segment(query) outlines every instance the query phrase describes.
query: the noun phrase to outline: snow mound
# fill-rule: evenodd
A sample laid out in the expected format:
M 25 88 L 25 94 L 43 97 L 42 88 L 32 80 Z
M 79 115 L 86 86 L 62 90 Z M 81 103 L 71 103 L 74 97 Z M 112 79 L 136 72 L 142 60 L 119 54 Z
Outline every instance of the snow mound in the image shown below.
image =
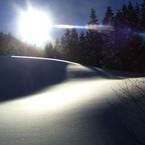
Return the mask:
M 15 98 L 28 95 L 39 91 L 46 88 L 63 82 L 67 80 L 73 80 L 71 79 L 77 80 L 89 78 L 102 79 L 121 79 L 125 77 L 128 77 L 130 75 L 127 73 L 114 71 L 99 69 L 101 68 L 86 67 L 79 64 L 61 60 L 50 59 L 31 57 L 14 56 L 16 57 L 0 57 L 0 67 L 1 65 L 0 74 L 0 81 L 1 79 L 0 88 L 0 96 L 1 101 L 13 98 Z M 134 75 L 130 74 L 131 77 L 137 77 L 137 75 Z
M 0 118 L 0 141 L 2 145 L 24 145 L 28 144 L 35 145 L 45 144 L 52 145 L 94 145 L 98 144 L 103 145 L 109 144 L 113 145 L 120 144 L 126 144 L 130 145 L 134 144 L 143 143 L 145 131 L 144 130 L 145 126 L 144 119 L 145 117 L 144 112 L 145 108 L 143 95 L 145 86 L 145 79 L 141 78 L 138 74 L 134 74 L 98 68 L 84 66 L 75 63 L 59 60 L 39 58 L 21 57 L 0 57 Z M 137 96 L 141 94 L 141 98 Z

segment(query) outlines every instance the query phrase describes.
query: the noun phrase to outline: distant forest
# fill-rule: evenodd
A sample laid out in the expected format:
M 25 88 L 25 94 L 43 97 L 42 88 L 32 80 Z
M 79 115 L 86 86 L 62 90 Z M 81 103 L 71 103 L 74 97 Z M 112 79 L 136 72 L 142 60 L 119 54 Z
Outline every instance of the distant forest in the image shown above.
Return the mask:
M 43 57 L 60 59 L 67 60 L 80 63 L 80 64 L 92 66 L 99 67 L 114 69 L 125 71 L 141 73 L 145 73 L 145 0 L 143 0 L 142 4 L 138 4 L 134 5 L 130 2 L 122 5 L 121 9 L 114 13 L 111 7 L 109 5 L 106 11 L 102 24 L 106 25 L 110 25 L 114 27 L 114 31 L 103 31 L 91 30 L 89 29 L 85 31 L 81 31 L 79 34 L 76 29 L 66 29 L 60 40 L 56 40 L 55 44 L 50 43 L 49 41 L 44 50 L 39 49 L 34 46 L 33 47 L 21 42 L 15 38 L 10 34 L 6 34 L 0 33 L 0 55 L 15 55 L 36 56 Z M 95 9 L 92 8 L 90 12 L 90 21 L 85 25 L 97 25 L 99 24 L 97 16 Z

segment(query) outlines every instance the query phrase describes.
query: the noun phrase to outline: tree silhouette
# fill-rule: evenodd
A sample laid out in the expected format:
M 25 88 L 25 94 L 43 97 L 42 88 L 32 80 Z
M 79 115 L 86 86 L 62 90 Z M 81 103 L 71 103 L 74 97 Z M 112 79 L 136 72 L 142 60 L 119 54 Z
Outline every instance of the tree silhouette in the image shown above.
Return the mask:
M 71 31 L 68 29 L 67 28 L 61 39 L 61 44 L 63 51 L 62 50 L 62 55 L 64 59 L 69 60 L 69 51 L 71 36 Z
M 105 12 L 105 16 L 102 23 L 104 24 L 111 25 L 113 24 L 113 20 L 114 14 L 112 9 L 109 5 L 107 8 L 106 14 Z
M 141 28 L 141 16 L 140 18 L 141 12 L 140 6 L 137 2 L 135 7 L 135 11 L 134 20 L 135 18 L 134 24 L 135 22 L 135 27 L 134 31 L 140 31 L 141 30 L 140 26 Z
M 136 24 L 135 21 L 136 23 L 136 18 L 135 17 L 136 13 L 135 9 L 130 1 L 129 0 L 128 9 L 127 18 L 129 25 L 130 28 L 134 30 L 136 28 Z
M 143 3 L 141 5 L 141 30 L 144 31 L 145 29 L 145 0 L 143 0 Z
M 54 46 L 54 48 L 55 56 L 53 57 L 61 59 L 62 57 L 61 58 L 62 54 L 62 49 L 59 39 L 56 39 Z
M 86 36 L 86 50 L 88 55 L 87 60 L 87 62 L 86 63 L 93 66 L 100 66 L 101 59 L 102 55 L 102 47 L 100 47 L 100 46 L 102 42 L 102 37 L 95 29 L 91 29 L 87 31 Z M 97 18 L 95 10 L 92 7 L 90 17 L 90 21 L 88 23 L 89 25 L 96 26 L 99 24 Z
M 98 20 L 96 14 L 96 10 L 95 12 L 94 8 L 91 8 L 90 21 L 87 23 L 93 25 L 98 24 Z
M 88 55 L 86 49 L 86 37 L 83 31 L 80 33 L 79 42 L 79 53 L 78 51 L 79 56 L 79 60 L 77 60 L 81 63 L 86 64 L 87 62 L 87 57 Z
M 115 28 L 113 32 L 108 32 L 95 30 L 99 24 L 95 9 L 91 8 L 89 17 L 90 19 L 87 24 L 89 29 L 85 32 L 78 33 L 76 29 L 66 29 L 59 43 L 57 39 L 54 45 L 54 50 L 50 45 L 49 52 L 49 57 L 59 58 L 73 61 L 88 65 L 100 67 L 102 66 L 125 71 L 144 72 L 145 68 L 143 66 L 145 65 L 145 61 L 143 56 L 145 52 L 145 45 L 143 44 L 144 40 L 139 32 L 145 30 L 145 0 L 143 2 L 140 6 L 137 2 L 136 6 L 132 4 L 131 1 L 127 4 L 123 4 L 120 10 L 118 10 L 115 14 L 110 6 L 107 7 L 105 15 L 102 23 L 107 25 L 111 25 Z M 52 55 L 50 52 L 53 52 Z
M 49 42 L 45 47 L 45 57 L 54 58 L 54 50 L 53 46 L 51 42 Z
M 71 36 L 70 43 L 69 41 L 70 47 L 67 49 L 69 49 L 69 53 L 68 56 L 69 54 L 69 59 L 72 61 L 78 62 L 79 58 L 78 59 L 79 45 L 79 41 L 78 34 L 76 30 L 77 29 L 72 29 L 71 31 L 70 38 Z

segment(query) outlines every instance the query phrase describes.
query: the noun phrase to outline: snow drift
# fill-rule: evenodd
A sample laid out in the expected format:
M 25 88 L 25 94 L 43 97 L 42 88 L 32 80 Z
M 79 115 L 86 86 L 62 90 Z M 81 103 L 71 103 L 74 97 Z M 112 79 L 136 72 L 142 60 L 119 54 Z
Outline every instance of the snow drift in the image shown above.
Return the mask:
M 57 145 L 55 144 L 64 145 L 75 145 L 73 144 L 82 145 L 94 145 L 99 144 L 103 145 L 110 144 L 116 145 L 117 144 L 124 144 L 143 143 L 144 131 L 145 124 L 144 123 L 144 116 L 142 110 L 144 110 L 144 106 L 140 103 L 136 101 L 144 102 L 142 91 L 135 91 L 138 85 L 135 84 L 139 83 L 140 88 L 144 89 L 144 78 L 137 74 L 133 74 L 122 72 L 104 69 L 89 67 L 74 63 L 65 61 L 39 58 L 17 57 L 1 57 L 0 60 L 0 108 L 0 138 L 1 144 L 5 145 L 9 144 L 22 145 L 29 144 L 33 145 L 46 144 Z

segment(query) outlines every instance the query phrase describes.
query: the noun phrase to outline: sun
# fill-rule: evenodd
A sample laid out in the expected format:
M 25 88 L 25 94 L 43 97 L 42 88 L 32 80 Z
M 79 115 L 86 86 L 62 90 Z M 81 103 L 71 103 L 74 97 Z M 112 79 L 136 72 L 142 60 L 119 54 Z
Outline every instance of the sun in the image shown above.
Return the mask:
M 21 11 L 21 14 L 18 23 L 18 27 L 20 35 L 25 42 L 37 45 L 38 46 L 40 46 L 47 42 L 47 41 L 51 39 L 50 35 L 50 31 L 52 27 L 52 21 L 49 15 L 44 12 L 31 8 L 29 8 L 28 11 Z

